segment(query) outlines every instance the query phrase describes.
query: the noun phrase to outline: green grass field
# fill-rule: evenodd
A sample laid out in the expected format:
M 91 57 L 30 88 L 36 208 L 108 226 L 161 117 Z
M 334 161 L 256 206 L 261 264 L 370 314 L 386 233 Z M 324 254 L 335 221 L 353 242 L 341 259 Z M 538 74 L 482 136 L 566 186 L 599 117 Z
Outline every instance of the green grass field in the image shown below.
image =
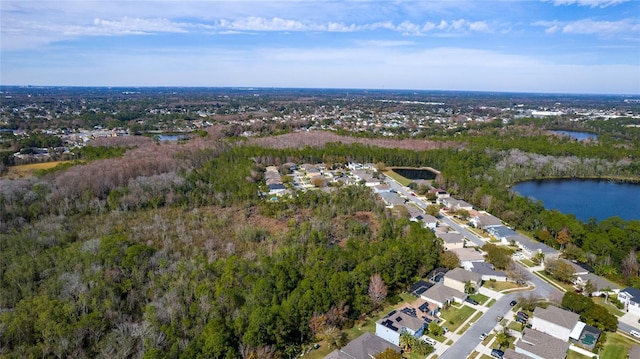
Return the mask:
M 413 182 L 413 181 L 402 176 L 392 170 L 389 169 L 385 171 L 381 171 L 387 176 L 390 177 L 399 183 L 404 186 L 408 186 L 409 184 Z
M 463 306 L 460 308 L 455 308 L 451 307 L 441 312 L 441 318 L 445 319 L 443 326 L 447 327 L 450 331 L 454 331 L 468 318 L 476 312 L 476 310 L 468 306 Z
M 489 297 L 479 293 L 474 294 L 468 296 L 481 304 L 483 305 L 488 299 L 489 301 Z
M 617 333 L 607 333 L 607 339 L 600 354 L 600 359 L 617 359 L 626 358 L 626 356 L 631 347 L 634 342 L 630 339 L 623 336 Z

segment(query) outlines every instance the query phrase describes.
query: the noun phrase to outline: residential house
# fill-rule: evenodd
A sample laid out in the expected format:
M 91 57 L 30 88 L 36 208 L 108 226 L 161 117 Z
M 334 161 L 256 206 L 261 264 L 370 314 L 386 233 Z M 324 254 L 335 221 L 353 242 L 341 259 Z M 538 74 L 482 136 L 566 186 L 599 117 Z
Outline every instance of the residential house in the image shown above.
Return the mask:
M 435 195 L 437 199 L 447 198 L 451 195 L 447 192 L 441 189 L 433 189 L 433 188 L 429 190 L 428 193 L 431 194 Z
M 381 180 L 375 177 L 370 173 L 366 171 L 362 170 L 356 170 L 351 173 L 355 176 L 357 181 L 363 181 L 366 187 L 374 187 L 381 184 L 382 182 Z
M 607 293 L 619 293 L 621 288 L 616 284 L 604 278 L 599 276 L 591 273 L 576 275 L 575 278 L 574 284 L 579 287 L 583 288 L 589 282 L 594 291 L 590 294 L 597 296 Z
M 640 345 L 636 344 L 633 344 L 630 349 L 627 356 L 628 359 L 635 359 L 640 358 Z
M 419 318 L 407 314 L 398 310 L 394 310 L 376 322 L 376 335 L 398 346 L 400 342 L 400 336 L 403 332 L 407 332 L 417 338 L 422 336 L 427 325 L 425 321 Z
M 447 305 L 454 302 L 462 302 L 468 297 L 463 291 L 459 291 L 455 289 L 446 286 L 442 283 L 437 283 L 425 291 L 420 295 L 421 298 L 438 306 L 438 308 L 442 308 Z
M 389 192 L 380 192 L 382 193 L 378 193 L 378 195 L 384 202 L 386 206 L 391 208 L 397 205 L 404 205 L 407 201 L 407 200 L 400 197 L 397 193 Z
M 579 321 L 579 315 L 575 313 L 550 305 L 548 308 L 536 307 L 533 313 L 533 318 L 531 322 L 533 329 L 547 334 L 564 341 L 568 341 L 570 337 L 578 336 L 577 340 L 584 326 L 578 325 Z M 577 330 L 577 334 L 573 332 Z
M 435 235 L 443 241 L 443 246 L 445 250 L 451 250 L 455 248 L 464 248 L 464 237 L 462 234 L 455 232 L 450 232 L 448 233 L 438 233 Z
M 465 210 L 470 211 L 474 208 L 473 207 L 472 205 L 462 200 L 456 199 L 452 197 L 447 197 L 443 198 L 439 198 L 437 201 L 453 211 L 462 209 Z
M 476 290 L 481 286 L 481 274 L 473 273 L 462 268 L 456 268 L 444 274 L 444 279 L 443 284 L 448 287 L 459 291 L 464 293 L 466 284 L 469 283 L 474 286 Z
M 274 195 L 279 196 L 285 194 L 287 191 L 286 187 L 281 183 L 275 183 L 267 185 L 267 186 L 269 190 L 269 195 Z
M 392 187 L 388 184 L 380 184 L 373 187 L 373 189 L 374 193 L 391 192 Z
M 559 257 L 560 253 L 559 251 L 543 243 L 532 240 L 525 236 L 519 234 L 514 238 L 510 238 L 522 249 L 522 253 L 529 258 L 533 258 L 540 253 L 547 259 L 551 258 L 555 259 Z
M 640 289 L 635 288 L 631 287 L 627 287 L 618 293 L 618 300 L 624 304 L 625 308 L 628 312 L 640 315 Z
M 484 229 L 489 226 L 493 226 L 502 225 L 502 221 L 498 218 L 490 214 L 482 212 L 477 212 L 477 214 L 470 216 L 469 222 L 473 224 L 477 228 Z
M 560 258 L 559 260 L 572 267 L 574 271 L 574 275 L 585 275 L 589 273 L 586 269 L 574 262 L 563 258 Z
M 531 359 L 531 357 L 521 353 L 516 352 L 514 349 L 507 348 L 504 350 L 504 354 L 502 358 L 503 359 Z
M 465 270 L 469 271 L 471 267 L 472 267 L 474 263 L 483 262 L 485 261 L 485 254 L 476 248 L 474 247 L 467 247 L 463 248 L 454 248 L 449 251 L 455 253 L 459 260 L 460 260 L 460 264 Z
M 438 223 L 437 219 L 433 216 L 428 214 L 424 214 L 423 217 L 422 221 L 425 228 L 428 228 L 434 231 L 438 224 Z
M 534 359 L 562 359 L 566 358 L 567 352 L 569 350 L 570 344 L 567 342 L 536 330 L 525 330 L 525 331 L 522 337 L 515 345 L 515 351 Z
M 500 225 L 485 226 L 485 230 L 491 235 L 497 239 L 505 244 L 511 244 L 511 242 L 515 242 L 516 237 L 519 235 L 512 229 L 500 224 Z
M 400 353 L 401 349 L 400 347 L 384 339 L 369 332 L 366 332 L 340 349 L 337 349 L 323 358 L 326 359 L 372 359 L 378 354 L 388 349 L 391 349 L 396 352 Z
M 508 279 L 506 273 L 501 271 L 496 271 L 493 265 L 489 263 L 483 262 L 472 262 L 471 265 L 470 271 L 474 273 L 480 274 L 483 281 L 487 281 L 491 280 L 498 281 L 505 281 Z

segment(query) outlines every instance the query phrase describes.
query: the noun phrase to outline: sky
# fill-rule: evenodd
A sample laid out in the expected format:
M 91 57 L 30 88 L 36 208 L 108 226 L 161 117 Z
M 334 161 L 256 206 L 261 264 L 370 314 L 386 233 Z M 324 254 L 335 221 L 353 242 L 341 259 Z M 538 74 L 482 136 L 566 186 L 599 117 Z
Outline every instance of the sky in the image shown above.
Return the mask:
M 0 0 L 0 85 L 65 86 L 169 86 L 347 88 L 610 94 L 640 94 L 640 0 L 431 0 L 409 1 L 366 0 L 342 1 L 317 0 L 293 1 L 136 1 L 83 0 L 71 1 Z

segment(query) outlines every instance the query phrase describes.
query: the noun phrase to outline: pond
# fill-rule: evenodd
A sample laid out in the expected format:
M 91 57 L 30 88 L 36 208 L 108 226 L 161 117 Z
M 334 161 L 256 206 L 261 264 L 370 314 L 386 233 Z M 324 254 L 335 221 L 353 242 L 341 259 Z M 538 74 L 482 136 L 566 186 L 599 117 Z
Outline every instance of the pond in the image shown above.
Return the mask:
M 613 216 L 617 216 L 625 220 L 640 220 L 640 184 L 634 183 L 622 183 L 604 180 L 576 179 L 556 179 L 521 182 L 513 186 L 512 190 L 525 197 L 530 197 L 541 201 L 546 209 L 555 209 L 567 214 L 574 214 L 580 221 L 587 222 L 591 217 L 599 221 Z
M 415 180 L 432 180 L 436 178 L 436 174 L 431 171 L 426 169 L 406 168 L 393 168 L 393 171 L 404 177 L 408 179 Z
M 158 140 L 162 142 L 169 141 L 176 141 L 188 139 L 189 137 L 185 135 L 158 135 Z
M 587 140 L 588 139 L 596 140 L 598 139 L 598 135 L 590 133 L 584 132 L 570 131 L 552 130 L 554 131 L 550 131 L 550 132 L 561 135 L 570 137 L 579 141 Z

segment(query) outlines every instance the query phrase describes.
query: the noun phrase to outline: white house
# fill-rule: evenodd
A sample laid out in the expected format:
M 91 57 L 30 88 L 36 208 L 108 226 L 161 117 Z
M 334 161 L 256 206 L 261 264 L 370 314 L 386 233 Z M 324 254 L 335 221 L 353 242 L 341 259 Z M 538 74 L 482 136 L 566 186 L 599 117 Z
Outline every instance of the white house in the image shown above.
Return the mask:
M 473 266 L 476 263 L 484 262 L 485 260 L 484 253 L 476 249 L 476 247 L 467 247 L 463 248 L 454 248 L 449 250 L 450 252 L 455 253 L 459 260 L 461 265 L 465 270 L 469 271 Z
M 620 293 L 620 287 L 614 283 L 602 277 L 596 275 L 592 273 L 588 273 L 586 274 L 580 274 L 575 276 L 574 284 L 579 287 L 583 287 L 589 282 L 594 290 L 591 294 L 595 296 L 598 296 L 605 293 Z
M 579 337 L 581 330 L 584 326 L 583 324 L 579 325 L 579 315 L 575 313 L 550 305 L 548 308 L 536 307 L 533 313 L 532 325 L 532 329 L 542 332 L 564 341 L 568 341 L 574 331 L 577 327 L 581 327 L 577 334 Z M 580 337 L 574 339 L 578 340 Z
M 395 345 L 399 345 L 400 341 L 400 335 L 405 331 L 417 338 L 419 338 L 424 334 L 424 330 L 426 327 L 426 322 L 419 318 L 407 314 L 397 310 L 394 310 L 376 322 L 376 335 L 390 342 Z
M 424 227 L 433 230 L 436 228 L 438 224 L 437 219 L 433 216 L 428 214 L 424 214 L 422 221 L 424 223 Z
M 635 288 L 631 287 L 627 287 L 618 293 L 618 300 L 624 304 L 627 311 L 628 312 L 640 315 L 640 289 Z

